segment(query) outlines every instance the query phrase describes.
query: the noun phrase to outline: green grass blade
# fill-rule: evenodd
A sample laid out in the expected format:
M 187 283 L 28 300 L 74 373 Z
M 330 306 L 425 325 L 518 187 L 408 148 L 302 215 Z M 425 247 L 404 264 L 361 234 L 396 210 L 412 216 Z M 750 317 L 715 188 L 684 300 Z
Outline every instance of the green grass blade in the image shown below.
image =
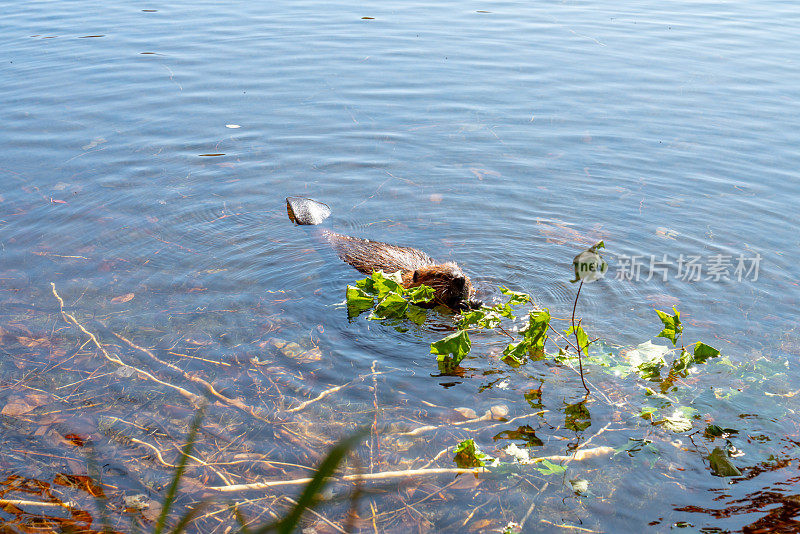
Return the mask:
M 184 532 L 186 526 L 190 522 L 202 511 L 207 507 L 209 503 L 204 501 L 202 501 L 197 504 L 191 509 L 186 512 L 181 518 L 174 528 L 170 532 L 170 534 L 179 534 Z
M 161 534 L 165 527 L 167 517 L 172 506 L 176 498 L 179 485 L 187 464 L 189 455 L 191 454 L 200 424 L 203 417 L 203 410 L 201 407 L 197 412 L 191 424 L 186 442 L 182 448 L 180 460 L 163 503 L 162 510 L 152 534 Z
M 93 443 L 90 442 L 87 453 L 88 473 L 91 479 L 97 482 L 102 491 L 103 486 L 102 481 L 102 475 L 97 460 L 97 453 Z M 108 497 L 104 495 L 93 495 L 97 506 L 103 528 L 102 533 L 108 533 L 113 532 L 108 513 Z
M 329 452 L 317 469 L 311 481 L 306 485 L 295 506 L 284 518 L 276 523 L 266 525 L 250 532 L 254 534 L 264 534 L 268 532 L 275 531 L 281 534 L 290 534 L 294 532 L 305 510 L 313 505 L 317 497 L 325 487 L 327 480 L 336 470 L 344 458 L 364 437 L 368 433 L 368 429 L 364 428 L 338 442 Z
M 251 534 L 250 530 L 247 527 L 247 520 L 239 509 L 239 505 L 232 505 L 234 515 L 237 521 L 241 527 L 239 531 L 240 534 Z

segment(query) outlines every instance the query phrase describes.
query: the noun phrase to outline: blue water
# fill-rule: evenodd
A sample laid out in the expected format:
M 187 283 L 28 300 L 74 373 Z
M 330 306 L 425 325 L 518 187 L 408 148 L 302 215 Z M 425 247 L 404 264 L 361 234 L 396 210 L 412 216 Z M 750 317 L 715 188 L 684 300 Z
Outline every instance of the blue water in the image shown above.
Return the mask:
M 102 316 L 106 324 L 143 333 L 170 331 L 175 339 L 207 337 L 221 356 L 234 357 L 278 323 L 287 339 L 309 334 L 327 356 L 309 390 L 318 392 L 377 366 L 400 370 L 386 376 L 383 388 L 447 408 L 506 402 L 517 415 L 528 405 L 518 395 L 544 368 L 515 370 L 474 358 L 475 373 L 446 389 L 426 346 L 447 327 L 447 317 L 407 334 L 362 319 L 351 322 L 336 304 L 357 273 L 317 246 L 308 229 L 293 227 L 285 216 L 284 197 L 295 194 L 323 200 L 334 209 L 329 225 L 342 232 L 420 248 L 435 257 L 457 261 L 489 299 L 501 284 L 528 292 L 560 318 L 570 313 L 576 287 L 570 284 L 572 256 L 603 238 L 611 268 L 607 279 L 585 288 L 578 311 L 593 334 L 623 345 L 641 344 L 661 328 L 652 310 L 678 306 L 693 337 L 706 339 L 741 363 L 760 353 L 796 360 L 800 170 L 800 12 L 792 2 L 460 2 L 367 2 L 360 5 L 310 0 L 293 2 L 21 2 L 5 5 L 0 36 L 0 288 L 5 305 L 32 302 L 54 307 L 49 282 L 84 316 Z M 589 525 L 602 531 L 639 530 L 664 517 L 657 530 L 681 518 L 699 526 L 738 528 L 743 524 L 669 510 L 700 501 L 709 504 L 720 484 L 697 459 L 678 484 L 645 467 L 634 471 L 633 482 L 580 505 L 551 522 Z M 718 253 L 729 258 L 731 280 L 682 281 L 675 272 L 678 256 L 699 256 L 704 266 Z M 488 368 L 502 370 L 512 388 L 479 394 Z M 551 408 L 578 398 L 573 379 L 555 382 Z M 761 258 L 757 273 L 736 281 L 733 271 L 738 257 Z M 617 279 L 632 255 L 645 262 L 640 280 Z M 671 263 L 667 279 L 646 276 L 651 257 Z M 798 418 L 793 414 L 768 431 L 796 435 Z M 644 487 L 662 499 L 627 508 Z M 615 410 L 597 406 L 594 433 Z M 219 314 L 212 328 L 193 315 L 205 311 Z M 349 401 L 371 403 L 368 391 L 355 388 Z M 733 420 L 742 406 L 712 407 Z M 528 509 L 528 501 L 510 504 L 518 521 Z M 110 299 L 131 293 L 135 299 L 113 304 Z M 442 438 L 433 453 L 453 444 Z M 788 387 L 800 388 L 795 370 Z M 624 431 L 609 443 L 625 443 Z

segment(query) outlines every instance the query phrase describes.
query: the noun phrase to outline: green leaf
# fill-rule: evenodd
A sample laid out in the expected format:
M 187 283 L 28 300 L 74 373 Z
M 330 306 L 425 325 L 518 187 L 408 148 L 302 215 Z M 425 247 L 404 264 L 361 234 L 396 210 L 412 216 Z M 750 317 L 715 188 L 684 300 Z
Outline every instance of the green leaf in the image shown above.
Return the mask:
M 402 286 L 402 279 L 399 272 L 387 275 L 381 271 L 375 271 L 370 277 L 357 281 L 355 286 L 348 285 L 346 293 L 349 318 L 356 316 L 372 307 L 377 296 L 378 304 L 369 319 L 409 319 L 418 324 L 424 323 L 426 313 L 424 309 L 414 305 L 429 302 L 434 294 L 433 288 L 423 285 L 407 289 Z
M 357 289 L 361 290 L 365 295 L 378 296 L 379 291 L 376 287 L 374 279 L 371 276 L 370 278 L 366 278 L 356 281 L 356 285 Z
M 671 372 L 679 376 L 685 377 L 688 375 L 688 371 L 694 362 L 691 354 L 684 350 L 682 350 L 680 354 L 673 362 L 671 366 Z
M 577 339 L 580 345 L 579 346 L 583 351 L 589 346 L 590 342 L 587 335 L 583 329 L 581 325 L 578 325 L 575 330 L 577 335 Z
M 712 424 L 707 426 L 703 433 L 704 437 L 712 440 L 718 437 L 727 438 L 728 436 L 738 434 L 739 432 L 738 430 L 730 428 L 723 428 L 717 425 Z
M 654 344 L 649 340 L 628 351 L 625 354 L 628 360 L 633 367 L 637 367 L 644 362 L 651 362 L 658 361 L 665 364 L 664 357 L 669 351 L 668 347 Z
M 549 310 L 545 308 L 541 310 L 532 310 L 529 314 L 529 322 L 527 327 L 521 332 L 532 348 L 536 348 L 543 349 L 548 338 L 547 333 L 551 317 Z
M 413 305 L 409 305 L 407 308 L 405 313 L 407 318 L 418 325 L 422 325 L 425 321 L 427 317 L 427 313 L 425 309 L 418 306 Z
M 667 429 L 673 432 L 678 433 L 690 431 L 692 428 L 692 424 L 685 414 L 677 410 L 672 415 L 654 423 L 663 425 Z
M 715 447 L 708 457 L 712 473 L 717 476 L 721 477 L 740 476 L 742 475 L 741 471 L 732 464 L 726 452 L 719 447 Z
M 544 458 L 541 463 L 545 468 L 534 468 L 543 474 L 546 475 L 558 474 L 566 472 L 566 467 L 561 465 L 555 464 Z
M 682 350 L 678 357 L 671 363 L 670 374 L 673 379 L 675 376 L 686 377 L 692 365 L 705 363 L 708 358 L 717 357 L 720 353 L 715 349 L 707 345 L 698 342 L 695 347 L 694 354 L 690 354 L 687 350 Z
M 374 296 L 381 299 L 390 293 L 394 293 L 403 294 L 405 290 L 402 286 L 402 279 L 399 272 L 387 275 L 381 271 L 374 271 L 370 277 L 360 280 L 356 282 L 356 287 L 362 290 L 365 294 Z
M 580 349 L 583 350 L 587 348 L 590 343 L 587 335 L 580 324 L 575 327 L 571 327 L 563 331 L 567 337 L 577 331 L 577 340 L 579 344 Z
M 473 439 L 468 439 L 459 443 L 456 447 L 454 461 L 459 468 L 464 468 L 483 467 L 492 462 L 496 459 L 481 451 L 475 443 Z
M 471 341 L 466 330 L 459 330 L 444 338 L 431 344 L 431 353 L 436 354 L 438 361 L 447 361 L 452 354 L 452 362 L 455 366 L 462 361 L 464 357 L 468 354 L 471 348 Z
M 528 353 L 529 353 L 530 345 L 525 339 L 516 344 L 512 343 L 507 346 L 503 351 L 504 359 L 509 359 L 514 363 L 518 365 L 525 363 L 525 359 Z
M 694 357 L 693 359 L 695 363 L 705 363 L 707 359 L 716 357 L 720 355 L 720 351 L 712 347 L 701 342 L 698 342 L 695 347 L 694 352 Z
M 591 414 L 583 401 L 572 405 L 567 405 L 565 409 L 565 427 L 570 430 L 578 432 L 582 431 L 591 426 Z
M 400 295 L 395 293 L 388 293 L 377 305 L 370 319 L 397 318 L 404 318 L 409 305 L 407 301 Z
M 481 328 L 490 329 L 500 325 L 500 318 L 495 309 L 494 308 L 482 307 L 482 308 L 465 312 L 461 314 L 458 324 L 459 328 L 465 329 L 472 325 L 476 325 Z
M 483 329 L 493 329 L 501 325 L 501 317 L 495 312 L 490 312 L 483 318 L 478 321 L 477 326 Z
M 543 408 L 542 395 L 542 391 L 541 386 L 537 389 L 529 389 L 523 396 L 524 398 L 533 409 L 536 410 Z
M 491 309 L 498 315 L 512 320 L 516 318 L 513 309 L 510 304 L 506 303 L 502 304 L 497 304 Z
M 414 304 L 428 303 L 428 302 L 432 301 L 435 293 L 434 289 L 423 284 L 419 286 L 411 288 L 405 290 L 407 300 Z
M 670 351 L 667 347 L 654 344 L 649 340 L 624 353 L 630 365 L 630 370 L 638 373 L 643 379 L 651 381 L 657 381 L 661 380 L 661 369 L 666 363 L 663 357 Z
M 361 288 L 348 285 L 346 291 L 346 300 L 349 317 L 354 317 L 367 310 L 372 308 L 374 301 L 373 297 L 369 295 Z
M 381 271 L 377 271 L 372 273 L 373 286 L 377 293 L 378 298 L 382 298 L 391 293 L 403 294 L 404 290 L 401 277 L 400 272 L 392 273 L 387 275 Z
M 664 337 L 672 341 L 673 345 L 677 346 L 677 341 L 681 334 L 683 329 L 680 319 L 680 314 L 674 306 L 673 309 L 676 314 L 672 316 L 660 310 L 655 310 L 664 325 L 664 329 L 659 333 L 657 337 Z
M 621 446 L 615 449 L 614 456 L 623 452 L 625 452 L 631 457 L 640 455 L 645 459 L 649 458 L 650 467 L 652 468 L 658 460 L 659 452 L 650 440 L 646 439 L 629 438 L 627 444 Z
M 658 409 L 656 407 L 648 406 L 644 406 L 641 410 L 639 416 L 647 420 L 653 421 L 654 415 L 658 413 Z
M 661 379 L 660 371 L 663 365 L 663 362 L 655 360 L 657 361 L 645 362 L 641 364 L 637 368 L 640 375 L 644 380 L 653 381 L 657 381 Z
M 480 308 L 482 309 L 473 310 L 462 313 L 457 323 L 460 328 L 464 329 L 471 325 L 476 324 L 482 319 L 484 318 L 487 312 L 485 308 Z
M 510 343 L 503 351 L 504 357 L 512 360 L 514 364 L 521 365 L 525 360 L 528 355 L 537 355 L 541 358 L 546 341 L 548 337 L 546 333 L 549 325 L 550 317 L 549 309 L 534 310 L 529 313 L 529 321 L 527 326 L 520 332 L 523 337 L 521 341 L 517 343 Z
M 508 304 L 511 305 L 518 305 L 528 303 L 532 300 L 530 295 L 526 293 L 519 292 L 511 290 L 501 285 L 500 292 L 510 297 Z
M 540 446 L 544 445 L 543 441 L 535 435 L 535 430 L 529 425 L 523 425 L 514 430 L 504 430 L 497 434 L 492 438 L 495 440 L 504 439 L 521 440 L 526 442 L 525 445 L 527 447 Z

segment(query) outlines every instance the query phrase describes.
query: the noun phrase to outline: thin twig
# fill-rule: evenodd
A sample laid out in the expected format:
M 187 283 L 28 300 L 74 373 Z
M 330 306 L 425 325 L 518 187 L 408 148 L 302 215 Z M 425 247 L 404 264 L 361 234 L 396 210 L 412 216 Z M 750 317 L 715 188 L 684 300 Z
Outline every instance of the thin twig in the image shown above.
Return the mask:
M 293 413 L 298 412 L 302 410 L 308 406 L 323 399 L 329 395 L 333 393 L 337 392 L 346 387 L 355 381 L 351 381 L 351 382 L 330 388 L 322 392 L 316 397 L 312 399 L 305 401 L 299 405 L 293 408 L 286 410 L 286 413 Z
M 527 521 L 532 513 L 536 505 L 536 501 L 531 503 L 531 504 L 525 515 L 521 521 L 520 526 L 521 530 L 524 530 L 525 525 Z M 539 491 L 540 494 L 544 492 L 550 483 L 546 481 L 544 485 Z
M 433 458 L 419 469 L 423 469 L 427 468 L 438 460 L 446 454 L 451 451 L 451 447 L 449 447 L 442 450 L 433 457 Z
M 602 531 L 593 530 L 580 527 L 574 525 L 562 524 L 557 524 L 550 521 L 544 519 L 540 519 L 541 522 L 560 528 L 572 530 L 589 533 L 598 533 Z
M 497 327 L 501 332 L 509 337 L 512 341 L 516 341 L 516 338 L 511 334 L 505 330 L 502 326 L 498 325 Z
M 96 380 L 105 377 L 109 375 L 116 374 L 112 371 L 107 373 L 89 377 L 72 383 L 57 387 L 56 390 L 59 390 L 82 383 L 87 381 Z
M 571 347 L 577 352 L 577 348 L 570 342 L 568 338 L 567 338 L 560 332 L 556 331 L 548 322 L 548 328 L 549 328 L 562 339 Z
M 534 416 L 540 416 L 548 412 L 548 410 L 541 410 L 536 412 L 522 415 L 508 420 L 499 419 L 488 411 L 484 415 L 471 419 L 439 425 L 425 425 L 414 429 L 410 431 L 397 434 L 398 436 L 413 437 L 423 433 L 440 429 L 480 422 L 500 420 L 503 426 L 507 426 L 513 422 L 522 419 Z M 481 426 L 482 431 L 496 427 L 497 425 Z
M 377 526 L 376 517 L 376 507 L 374 503 L 374 500 L 370 500 L 370 509 L 372 513 L 371 519 L 371 523 L 373 528 L 373 532 L 376 534 L 380 534 Z
M 348 530 L 345 530 L 335 523 L 331 521 L 311 508 L 307 507 L 305 510 L 315 516 L 322 521 L 340 533 L 347 534 Z M 283 496 L 283 499 L 289 502 L 294 505 L 298 505 L 298 502 L 291 498 L 287 496 Z
M 492 497 L 487 500 L 487 501 L 480 505 L 473 508 L 469 515 L 468 515 L 462 523 L 461 526 L 462 527 L 466 526 L 467 524 L 474 516 L 476 512 L 491 502 L 496 497 Z
M 530 463 L 538 463 L 545 460 L 553 462 L 562 462 L 562 466 L 574 461 L 583 461 L 592 458 L 602 456 L 606 456 L 615 452 L 614 448 L 606 446 L 599 446 L 591 449 L 584 449 L 578 450 L 573 456 L 558 455 L 554 455 L 532 458 Z
M 604 432 L 611 426 L 611 422 L 609 422 L 597 432 L 581 444 L 576 447 L 576 452 L 581 449 L 589 445 L 593 439 L 597 437 Z
M 65 508 L 70 509 L 76 505 L 76 503 L 71 501 L 65 502 L 45 502 L 21 500 L 9 499 L 0 499 L 0 506 L 32 506 L 48 508 Z
M 411 504 L 404 504 L 403 507 L 392 511 L 381 512 L 375 517 L 387 516 L 401 512 L 402 510 L 409 509 L 413 510 L 423 517 L 425 516 L 413 507 L 416 506 L 436 495 L 440 495 L 442 491 L 447 489 L 459 482 L 460 480 L 456 479 L 444 486 L 436 489 L 430 492 L 424 497 Z
M 240 410 L 264 422 L 272 422 L 264 415 L 254 408 L 242 402 L 241 400 L 228 397 L 218 392 L 210 383 L 203 379 L 188 373 L 171 363 L 164 361 L 159 358 L 151 351 L 138 345 L 124 336 L 114 332 L 115 336 L 133 348 L 139 350 L 161 365 L 171 369 L 181 375 L 187 380 L 195 383 L 201 386 L 212 396 L 229 406 Z
M 167 462 L 163 457 L 161 451 L 153 445 L 144 441 L 129 436 L 131 442 L 145 447 L 153 451 L 160 463 L 166 467 L 173 469 L 177 468 L 178 466 Z M 201 466 L 206 467 L 212 471 L 226 484 L 232 483 L 224 473 L 217 469 L 212 465 L 193 455 L 190 454 L 186 456 L 195 461 Z
M 145 370 L 136 367 L 125 363 L 119 357 L 111 355 L 102 345 L 94 334 L 89 331 L 72 315 L 64 311 L 64 302 L 56 290 L 55 284 L 51 282 L 52 291 L 56 299 L 59 301 L 61 313 L 66 322 L 72 324 L 89 337 L 107 360 L 118 365 L 131 368 L 141 375 L 146 377 L 151 380 L 164 386 L 174 389 L 183 396 L 190 400 L 194 405 L 198 407 L 203 404 L 203 398 L 181 387 L 161 380 Z
M 582 381 L 583 387 L 585 388 L 587 395 L 590 394 L 590 390 L 586 384 L 582 365 L 582 353 L 580 341 L 578 337 L 578 332 L 575 326 L 575 315 L 578 299 L 584 282 L 585 281 L 581 280 L 575 299 L 571 317 L 572 329 L 575 335 L 577 346 L 579 363 L 580 377 Z M 580 320 L 578 325 L 580 327 Z

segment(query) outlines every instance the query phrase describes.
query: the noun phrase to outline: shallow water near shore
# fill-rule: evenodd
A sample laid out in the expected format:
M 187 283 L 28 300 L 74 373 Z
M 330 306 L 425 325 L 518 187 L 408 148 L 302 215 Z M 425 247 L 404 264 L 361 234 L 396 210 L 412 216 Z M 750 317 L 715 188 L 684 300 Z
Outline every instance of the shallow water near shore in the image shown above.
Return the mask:
M 81 475 L 83 452 L 67 436 L 90 436 L 111 466 L 104 477 L 122 493 L 155 495 L 171 471 L 160 464 L 135 469 L 146 452 L 117 436 L 167 424 L 153 441 L 171 452 L 194 408 L 172 390 L 113 365 L 61 311 L 58 301 L 111 352 L 132 366 L 145 366 L 149 358 L 115 333 L 265 413 L 280 412 L 347 384 L 274 427 L 218 404 L 211 407 L 207 431 L 245 452 L 301 466 L 313 466 L 331 443 L 363 423 L 374 429 L 360 456 L 361 468 L 385 470 L 455 465 L 442 451 L 469 437 L 494 456 L 512 441 L 539 456 L 571 455 L 577 448 L 610 447 L 623 452 L 569 463 L 565 475 L 545 475 L 528 468 L 508 479 L 451 485 L 452 476 L 393 487 L 360 503 L 358 529 L 372 531 L 370 516 L 386 531 L 498 531 L 511 520 L 539 533 L 578 527 L 595 532 L 740 531 L 749 525 L 797 526 L 798 413 L 798 203 L 800 199 L 799 18 L 793 3 L 636 2 L 623 6 L 613 3 L 418 2 L 349 4 L 306 2 L 228 3 L 21 2 L 7 7 L 2 31 L 0 162 L 0 403 L 2 411 L 0 476 L 53 482 L 61 474 Z M 577 286 L 571 283 L 573 256 L 603 239 L 610 268 L 606 278 L 583 288 L 577 311 L 583 325 L 615 357 L 656 336 L 662 327 L 653 309 L 681 311 L 687 342 L 701 340 L 720 350 L 730 363 L 709 362 L 681 385 L 697 413 L 691 431 L 673 432 L 638 415 L 649 399 L 640 380 L 616 377 L 589 363 L 586 375 L 597 392 L 584 406 L 592 416 L 586 429 L 570 418 L 584 394 L 575 371 L 550 359 L 513 367 L 498 359 L 504 336 L 482 332 L 458 375 L 441 375 L 429 344 L 452 331 L 452 316 L 432 312 L 425 325 L 393 325 L 346 316 L 344 287 L 362 277 L 318 243 L 311 228 L 293 226 L 286 216 L 286 196 L 307 196 L 327 203 L 333 211 L 325 226 L 351 235 L 420 248 L 437 259 L 459 262 L 488 301 L 500 298 L 499 285 L 529 293 L 558 319 L 569 319 Z M 708 424 L 739 430 L 731 439 L 743 477 L 713 476 L 702 432 Z M 455 409 L 471 408 L 477 417 L 501 405 L 508 415 L 466 424 Z M 207 473 L 195 475 L 187 496 L 223 483 Z M 263 479 L 302 478 L 302 468 L 268 468 Z M 332 500 L 320 512 L 339 526 L 348 507 Z M 629 439 L 649 441 L 656 454 L 627 453 Z M 159 379 L 192 389 L 180 373 L 162 368 Z M 536 441 L 514 434 L 523 423 L 535 431 Z M 571 479 L 588 479 L 589 490 L 575 494 Z M 27 516 L 6 512 L 2 520 L 19 526 Z M 288 504 L 272 502 L 264 507 L 279 514 Z M 228 516 L 213 528 L 236 524 Z

